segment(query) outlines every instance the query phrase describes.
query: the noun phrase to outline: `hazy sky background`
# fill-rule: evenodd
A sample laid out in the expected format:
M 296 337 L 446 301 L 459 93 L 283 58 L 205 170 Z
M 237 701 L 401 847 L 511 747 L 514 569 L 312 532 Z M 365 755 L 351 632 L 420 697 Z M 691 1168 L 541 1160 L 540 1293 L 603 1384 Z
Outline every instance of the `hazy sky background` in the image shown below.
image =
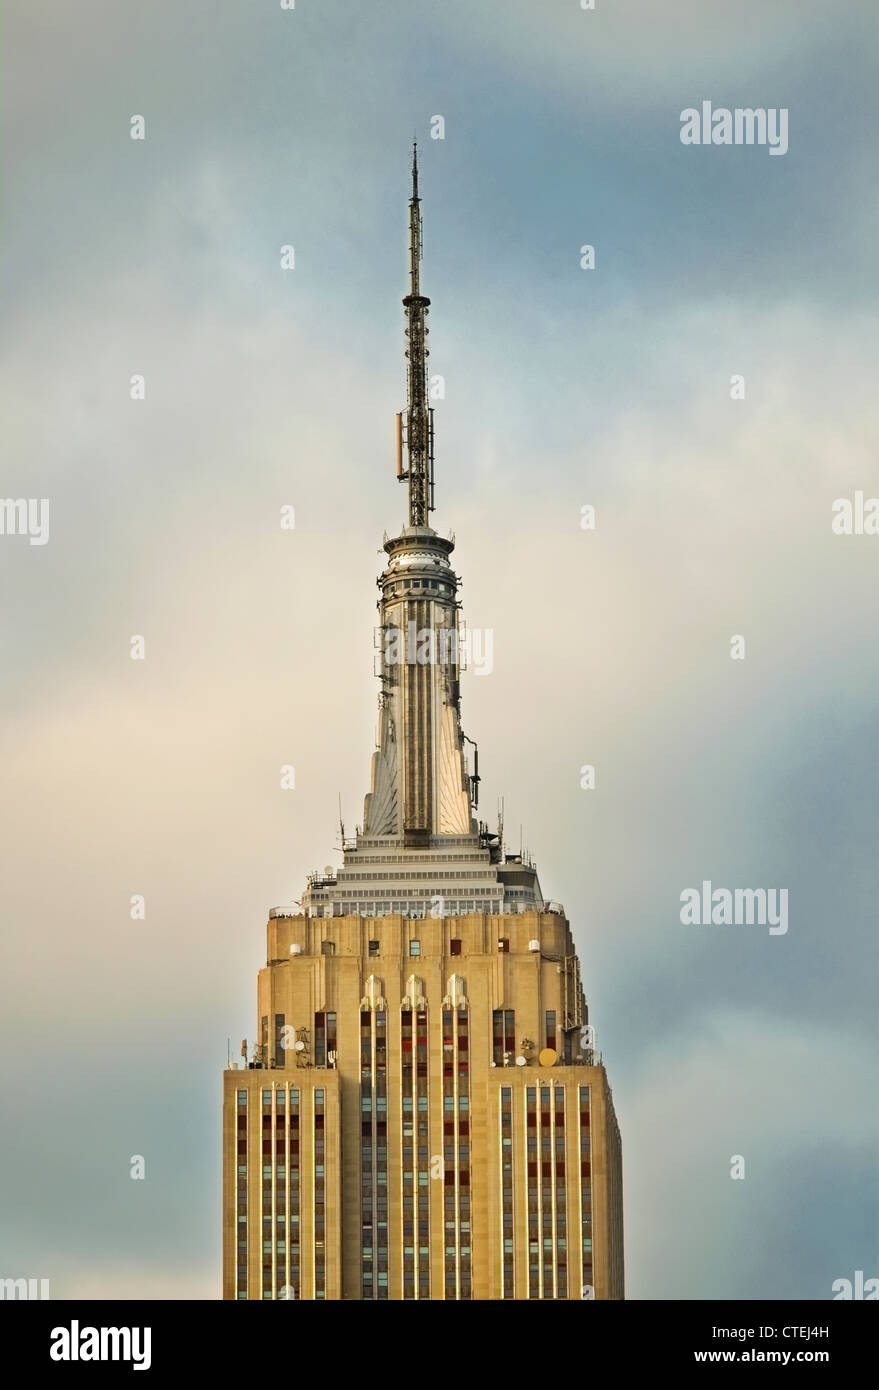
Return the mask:
M 372 647 L 380 539 L 403 522 L 405 497 L 393 477 L 393 417 L 404 401 L 403 322 L 409 144 L 420 137 L 431 369 L 448 383 L 437 411 L 437 529 L 455 529 L 467 624 L 494 630 L 494 673 L 464 678 L 464 727 L 479 743 L 483 809 L 505 796 L 508 838 L 533 850 L 545 893 L 567 907 L 623 1130 L 628 1297 L 829 1299 L 835 1278 L 879 1275 L 879 1122 L 877 1118 L 877 538 L 831 533 L 833 499 L 879 493 L 875 4 L 785 0 L 602 0 L 588 13 L 573 0 L 299 1 L 292 12 L 269 0 L 83 0 L 76 6 L 7 0 L 2 61 L 3 201 L 0 407 L 3 495 L 51 498 L 51 543 L 0 537 L 3 815 L 0 1276 L 50 1277 L 53 1296 L 217 1298 L 220 1285 L 220 1080 L 227 1044 L 252 1035 L 267 908 L 299 897 L 307 871 L 336 862 L 338 792 L 349 828 L 361 818 L 377 716 Z M 723 887 L 788 887 L 790 930 L 681 926 L 679 893 L 706 878 Z M 701 104 L 789 108 L 789 151 L 680 145 L 680 111 Z M 146 1156 L 147 1181 L 130 1181 L 130 1155 Z M 131 374 L 146 375 L 146 401 L 129 400 Z M 296 792 L 280 791 L 280 766 L 296 765 Z M 129 899 L 146 895 L 146 921 L 130 921 Z M 145 635 L 146 661 L 129 659 L 131 634 Z M 296 531 L 280 530 L 281 505 L 296 505 Z M 596 270 L 579 269 L 581 244 L 596 246 Z M 746 1180 L 730 1181 L 730 1155 L 746 1157 Z M 146 141 L 128 138 L 132 114 L 146 117 Z M 746 400 L 730 401 L 730 376 L 745 375 Z M 596 532 L 579 529 L 584 503 L 596 506 Z M 583 763 L 595 764 L 597 789 L 579 789 Z M 746 660 L 730 660 L 732 634 L 746 637 Z M 295 245 L 295 271 L 280 270 L 283 244 Z

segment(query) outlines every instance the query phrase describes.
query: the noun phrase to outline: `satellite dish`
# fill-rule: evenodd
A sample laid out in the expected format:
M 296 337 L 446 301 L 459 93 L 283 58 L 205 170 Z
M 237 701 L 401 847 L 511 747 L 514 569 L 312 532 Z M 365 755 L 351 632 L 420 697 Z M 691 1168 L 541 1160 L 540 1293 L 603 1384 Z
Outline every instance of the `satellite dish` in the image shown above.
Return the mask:
M 551 1048 L 544 1048 L 539 1054 L 538 1060 L 541 1067 L 550 1067 L 556 1064 L 558 1057 L 557 1052 Z
M 301 1052 L 305 1050 L 305 1043 L 301 1040 L 297 1040 L 294 1045 L 294 1051 Z
M 331 876 L 334 872 L 333 866 L 325 866 L 324 872 L 327 876 Z
M 527 1065 L 526 1057 L 519 1055 L 516 1059 L 516 1066 L 523 1066 Z

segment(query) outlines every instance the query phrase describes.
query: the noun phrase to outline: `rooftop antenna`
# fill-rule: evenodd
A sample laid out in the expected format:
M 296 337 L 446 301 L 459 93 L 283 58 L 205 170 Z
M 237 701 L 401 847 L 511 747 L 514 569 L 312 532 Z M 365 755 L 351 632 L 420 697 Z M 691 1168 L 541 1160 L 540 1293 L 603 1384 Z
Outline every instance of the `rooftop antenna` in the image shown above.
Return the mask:
M 420 264 L 422 257 L 422 225 L 418 187 L 417 143 L 413 140 L 412 177 L 412 193 L 410 199 L 409 293 L 402 300 L 406 313 L 407 411 L 396 416 L 397 478 L 408 481 L 409 503 L 409 526 L 426 527 L 429 523 L 429 514 L 434 508 L 434 448 L 433 409 L 428 405 L 427 378 L 426 315 L 431 300 L 420 293 Z M 403 468 L 403 446 L 405 440 L 407 465 Z
M 345 839 L 345 829 L 342 814 L 341 793 L 338 794 L 339 814 L 339 823 L 342 848 L 344 849 Z
M 478 753 L 478 747 L 475 741 L 471 739 L 462 733 L 462 738 L 474 748 L 474 770 L 473 774 L 470 778 L 471 790 L 471 798 L 474 810 L 478 809 L 478 804 L 479 786 L 481 779 L 479 774 Z

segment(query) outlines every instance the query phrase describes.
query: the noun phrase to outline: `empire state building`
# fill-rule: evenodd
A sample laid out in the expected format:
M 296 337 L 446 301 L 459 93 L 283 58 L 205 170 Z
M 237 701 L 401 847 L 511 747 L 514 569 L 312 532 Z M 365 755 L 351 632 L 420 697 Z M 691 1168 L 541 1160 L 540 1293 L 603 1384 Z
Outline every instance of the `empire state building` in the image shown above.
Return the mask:
M 413 157 L 406 331 L 407 404 L 397 419 L 397 473 L 408 489 L 408 525 L 383 545 L 388 560 L 379 580 L 379 734 L 361 826 L 344 844 L 336 873 L 310 876 L 299 906 L 269 911 L 266 966 L 258 973 L 258 1040 L 224 1074 L 223 1149 L 224 1299 L 474 1300 L 619 1299 L 624 1296 L 621 1143 L 610 1088 L 595 1046 L 571 930 L 561 904 L 544 899 L 535 866 L 478 818 L 479 773 L 475 746 L 471 773 L 461 721 L 458 578 L 451 566 L 452 543 L 428 524 L 434 507 L 434 428 L 427 387 L 426 319 L 430 301 L 421 291 L 421 219 L 417 159 Z

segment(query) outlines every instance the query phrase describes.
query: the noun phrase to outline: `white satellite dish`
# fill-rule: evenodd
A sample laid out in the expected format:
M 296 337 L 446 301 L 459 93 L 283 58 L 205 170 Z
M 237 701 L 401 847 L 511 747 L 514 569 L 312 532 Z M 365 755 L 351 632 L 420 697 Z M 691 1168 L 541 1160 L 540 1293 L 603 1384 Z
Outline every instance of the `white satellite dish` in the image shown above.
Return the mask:
M 519 1055 L 516 1059 L 516 1066 L 523 1066 L 527 1065 L 526 1057 Z

